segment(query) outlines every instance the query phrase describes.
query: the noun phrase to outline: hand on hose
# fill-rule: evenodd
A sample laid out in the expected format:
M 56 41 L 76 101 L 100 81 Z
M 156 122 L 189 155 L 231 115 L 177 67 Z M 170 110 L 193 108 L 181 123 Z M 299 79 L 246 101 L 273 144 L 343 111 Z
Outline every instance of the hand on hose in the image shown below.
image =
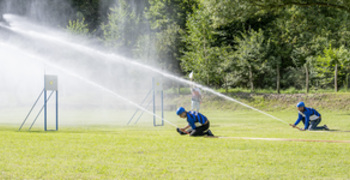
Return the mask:
M 187 131 L 183 128 L 178 128 L 181 130 L 179 131 L 185 132 Z
M 305 129 L 296 127 L 296 125 L 292 124 L 288 124 L 294 128 L 296 128 L 301 131 L 307 131 Z

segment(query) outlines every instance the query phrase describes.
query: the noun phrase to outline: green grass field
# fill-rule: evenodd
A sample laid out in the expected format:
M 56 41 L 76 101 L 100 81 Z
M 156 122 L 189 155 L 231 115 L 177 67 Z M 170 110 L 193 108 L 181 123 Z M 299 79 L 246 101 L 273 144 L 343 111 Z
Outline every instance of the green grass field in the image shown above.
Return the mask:
M 300 142 L 272 141 L 228 139 L 180 136 L 175 132 L 174 127 L 167 125 L 163 127 L 152 127 L 151 122 L 144 122 L 136 126 L 90 126 L 82 128 L 74 127 L 63 127 L 57 132 L 44 132 L 40 130 L 29 132 L 17 132 L 17 126 L 0 126 L 0 179 L 350 179 L 350 143 Z M 301 132 L 291 128 L 285 124 L 252 111 L 214 112 L 205 113 L 211 121 L 211 129 L 215 135 L 229 137 L 252 137 L 329 140 L 350 140 L 350 132 Z M 326 123 L 329 127 L 342 130 L 350 130 L 350 114 L 340 112 L 336 113 L 329 113 L 325 112 L 322 124 Z M 297 114 L 293 112 L 273 112 L 272 114 L 289 122 L 294 122 Z M 176 117 L 173 112 L 169 112 L 165 115 L 169 120 L 181 126 L 185 124 L 184 120 Z

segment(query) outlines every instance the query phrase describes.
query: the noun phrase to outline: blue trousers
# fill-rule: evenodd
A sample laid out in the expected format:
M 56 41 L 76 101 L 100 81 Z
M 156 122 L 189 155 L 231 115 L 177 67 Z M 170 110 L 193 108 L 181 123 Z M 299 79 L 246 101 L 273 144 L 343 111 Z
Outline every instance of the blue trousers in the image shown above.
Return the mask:
M 325 128 L 326 127 L 322 126 L 317 127 L 317 125 L 321 122 L 321 118 L 319 118 L 319 119 L 311 121 L 309 121 L 309 125 L 308 130 L 324 130 Z

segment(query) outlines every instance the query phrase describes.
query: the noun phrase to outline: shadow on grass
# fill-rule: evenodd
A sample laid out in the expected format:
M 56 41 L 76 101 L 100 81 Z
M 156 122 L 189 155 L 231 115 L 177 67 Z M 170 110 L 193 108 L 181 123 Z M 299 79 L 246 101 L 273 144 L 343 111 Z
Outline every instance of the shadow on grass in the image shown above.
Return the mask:
M 335 129 L 331 129 L 327 132 L 349 132 L 350 134 L 350 130 L 343 130 Z

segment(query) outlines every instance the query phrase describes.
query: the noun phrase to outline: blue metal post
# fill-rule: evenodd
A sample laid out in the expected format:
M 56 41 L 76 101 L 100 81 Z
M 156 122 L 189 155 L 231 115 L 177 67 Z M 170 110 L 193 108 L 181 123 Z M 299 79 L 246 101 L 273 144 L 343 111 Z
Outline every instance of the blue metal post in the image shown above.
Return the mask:
M 164 124 L 164 113 L 163 109 L 164 111 L 163 104 L 163 88 L 161 91 L 161 110 L 162 118 L 162 122 L 161 126 L 165 125 Z
M 155 104 L 156 106 L 155 97 L 155 92 L 156 94 L 155 85 L 155 79 L 153 76 L 152 80 L 152 84 L 153 94 L 153 123 L 155 127 L 156 125 L 156 107 Z
M 45 88 L 44 93 L 44 130 L 47 131 L 47 92 Z
M 58 90 L 56 90 L 56 131 L 58 131 Z
M 35 118 L 30 127 L 28 130 L 29 132 L 35 123 L 37 119 L 43 110 L 45 105 L 43 105 Z M 51 96 L 53 95 L 53 91 L 52 91 L 49 96 L 47 101 L 50 100 Z

